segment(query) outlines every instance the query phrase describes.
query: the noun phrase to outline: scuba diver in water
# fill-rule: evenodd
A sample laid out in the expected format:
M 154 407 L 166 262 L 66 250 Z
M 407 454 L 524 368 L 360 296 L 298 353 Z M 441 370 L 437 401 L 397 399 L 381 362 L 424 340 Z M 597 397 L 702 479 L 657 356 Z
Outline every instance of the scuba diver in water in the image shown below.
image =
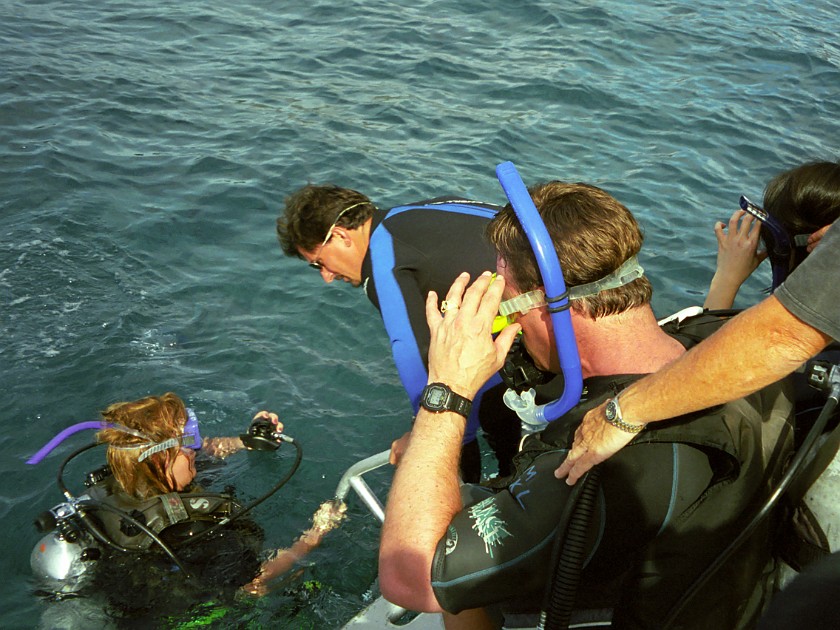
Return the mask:
M 739 209 L 731 217 L 727 225 L 717 221 L 715 228 L 718 244 L 717 266 L 704 305 L 707 309 L 728 309 L 732 307 L 739 288 L 764 259 L 769 257 L 773 274 L 773 289 L 779 286 L 787 275 L 795 269 L 815 247 L 827 229 L 840 215 L 840 162 L 811 162 L 781 173 L 772 179 L 765 188 L 763 209 L 742 196 Z M 759 241 L 765 246 L 759 249 Z
M 60 480 L 67 461 L 96 444 L 74 452 L 62 465 L 58 482 L 69 501 L 41 515 L 36 523 L 47 534 L 32 552 L 32 568 L 38 577 L 59 580 L 61 596 L 82 591 L 106 594 L 112 609 L 130 615 L 147 612 L 163 613 L 173 601 L 191 603 L 238 592 L 259 596 L 268 593 L 273 579 L 288 571 L 344 519 L 345 504 L 327 500 L 315 513 L 311 527 L 287 549 L 279 549 L 267 554 L 261 552 L 262 530 L 252 520 L 241 517 L 273 494 L 293 475 L 302 457 L 299 445 L 285 434 L 276 414 L 265 411 L 256 414 L 247 433 L 237 437 L 201 438 L 195 413 L 174 393 L 113 404 L 102 412 L 102 422 L 82 423 L 70 429 L 98 427 L 97 444 L 107 444 L 107 466 L 88 474 L 86 494 L 75 498 Z M 292 470 L 264 496 L 243 508 L 230 493 L 207 493 L 195 484 L 197 452 L 221 459 L 243 449 L 276 450 L 283 441 L 296 446 L 297 456 Z M 54 440 L 29 462 L 36 463 L 58 443 Z

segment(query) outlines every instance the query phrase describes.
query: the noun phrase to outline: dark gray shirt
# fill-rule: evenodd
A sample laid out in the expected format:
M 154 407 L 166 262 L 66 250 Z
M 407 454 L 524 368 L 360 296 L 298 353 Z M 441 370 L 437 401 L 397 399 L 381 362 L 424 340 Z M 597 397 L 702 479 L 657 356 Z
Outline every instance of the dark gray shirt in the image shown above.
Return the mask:
M 814 250 L 781 285 L 774 294 L 786 309 L 805 322 L 836 340 L 840 340 L 840 226 L 835 222 Z

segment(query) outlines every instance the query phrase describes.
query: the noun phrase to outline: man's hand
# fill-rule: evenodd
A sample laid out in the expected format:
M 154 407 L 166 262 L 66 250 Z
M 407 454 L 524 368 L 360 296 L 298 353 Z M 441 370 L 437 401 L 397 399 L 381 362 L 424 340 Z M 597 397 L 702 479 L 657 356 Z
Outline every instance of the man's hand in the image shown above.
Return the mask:
M 605 417 L 606 402 L 598 407 L 587 412 L 576 432 L 573 446 L 563 463 L 555 472 L 555 477 L 559 479 L 567 477 L 566 481 L 567 485 L 574 485 L 579 478 L 594 466 L 607 459 L 616 453 L 633 439 L 635 435 L 621 430 L 607 423 Z
M 820 242 L 822 238 L 831 226 L 832 224 L 825 226 L 814 232 L 808 237 L 806 250 L 810 254 L 814 249 Z
M 483 384 L 502 367 L 508 351 L 521 327 L 517 323 L 506 327 L 494 340 L 491 333 L 493 321 L 497 314 L 504 286 L 504 279 L 485 272 L 465 291 L 470 275 L 464 272 L 455 281 L 446 296 L 446 310 L 443 314 L 437 309 L 438 299 L 434 292 L 429 293 L 426 303 L 426 315 L 430 330 L 429 367 L 429 382 L 443 382 L 459 394 L 472 399 Z

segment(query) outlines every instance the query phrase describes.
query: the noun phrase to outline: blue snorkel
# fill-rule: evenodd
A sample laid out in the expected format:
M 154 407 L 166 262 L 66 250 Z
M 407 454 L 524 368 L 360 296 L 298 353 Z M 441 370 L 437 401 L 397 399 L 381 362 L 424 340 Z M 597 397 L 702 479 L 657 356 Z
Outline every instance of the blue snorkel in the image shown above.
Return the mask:
M 578 350 L 569 312 L 569 300 L 560 264 L 549 234 L 525 185 L 512 162 L 503 162 L 496 167 L 497 177 L 531 244 L 542 278 L 554 331 L 555 341 L 564 382 L 564 390 L 561 398 L 535 408 L 535 419 L 542 422 L 549 422 L 557 419 L 578 403 L 582 392 L 582 374 Z

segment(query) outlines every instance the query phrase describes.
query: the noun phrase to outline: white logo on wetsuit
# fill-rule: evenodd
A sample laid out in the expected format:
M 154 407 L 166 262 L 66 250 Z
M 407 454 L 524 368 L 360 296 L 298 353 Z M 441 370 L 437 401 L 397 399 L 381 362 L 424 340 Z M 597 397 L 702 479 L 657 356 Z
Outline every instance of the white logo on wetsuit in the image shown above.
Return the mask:
M 492 559 L 494 555 L 494 547 L 502 545 L 505 538 L 510 537 L 511 533 L 506 528 L 506 523 L 498 516 L 498 508 L 494 497 L 490 497 L 469 508 L 469 514 L 473 521 L 472 529 L 476 531 L 485 544 L 485 551 Z
M 205 498 L 195 498 L 189 500 L 190 507 L 196 510 L 205 510 L 210 507 L 210 502 Z
M 447 535 L 445 543 L 445 555 L 448 555 L 455 551 L 458 543 L 458 536 L 457 529 L 451 525 L 447 529 Z

